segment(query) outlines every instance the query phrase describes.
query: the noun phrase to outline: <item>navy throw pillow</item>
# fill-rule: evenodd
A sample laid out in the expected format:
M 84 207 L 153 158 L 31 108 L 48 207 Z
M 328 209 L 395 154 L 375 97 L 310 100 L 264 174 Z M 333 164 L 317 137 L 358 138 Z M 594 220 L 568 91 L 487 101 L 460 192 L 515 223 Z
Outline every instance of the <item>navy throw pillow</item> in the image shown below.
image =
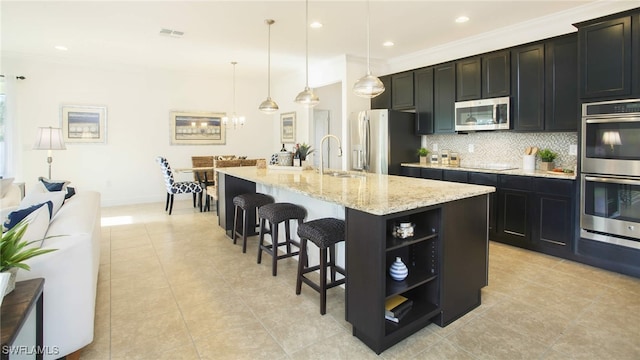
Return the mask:
M 52 214 L 53 204 L 51 201 L 47 201 L 47 202 L 39 204 L 33 205 L 27 208 L 14 211 L 9 214 L 7 219 L 4 224 L 7 231 L 15 226 L 22 220 L 35 211 L 41 207 L 46 204 L 48 206 L 50 219 Z
M 58 182 L 54 182 L 47 180 L 43 178 L 40 178 L 40 180 L 49 192 L 56 191 L 62 191 L 64 188 L 69 182 L 67 181 Z
M 69 186 L 65 189 L 67 190 L 65 196 L 65 200 L 69 199 L 70 198 L 76 194 L 75 189 L 76 188 L 70 187 Z

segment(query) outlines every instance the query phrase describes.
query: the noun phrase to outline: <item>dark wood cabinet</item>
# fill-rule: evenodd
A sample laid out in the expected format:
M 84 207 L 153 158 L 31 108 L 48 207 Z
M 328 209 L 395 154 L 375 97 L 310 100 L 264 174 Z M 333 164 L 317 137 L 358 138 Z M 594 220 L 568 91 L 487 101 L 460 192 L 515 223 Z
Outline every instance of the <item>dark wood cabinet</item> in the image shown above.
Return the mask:
M 420 173 L 421 171 L 421 177 L 426 179 L 437 180 L 443 180 L 443 171 L 442 169 L 432 168 L 421 168 Z
M 489 173 L 469 172 L 468 175 L 468 183 L 473 184 L 479 185 L 492 186 L 497 188 L 498 184 L 498 174 Z M 489 239 L 494 241 L 497 228 L 496 222 L 497 218 L 496 207 L 497 197 L 497 192 L 489 193 L 489 225 L 488 223 Z
M 416 116 L 416 135 L 422 135 L 433 134 L 434 130 L 434 78 L 433 76 L 434 72 L 433 68 L 429 67 L 414 71 L 414 100 Z
M 544 131 L 544 44 L 540 43 L 516 48 L 511 51 L 512 69 L 512 88 L 514 91 L 511 104 L 512 110 L 512 115 L 513 129 L 520 131 Z
M 507 49 L 506 51 L 500 51 L 488 54 L 482 56 L 482 98 L 488 98 L 509 96 L 511 92 L 510 81 L 511 78 L 510 53 Z
M 500 175 L 498 179 L 498 214 L 497 229 L 499 240 L 513 245 L 526 247 L 526 243 L 530 241 L 531 235 L 531 222 L 530 217 L 532 201 L 531 199 L 532 189 L 532 178 L 528 177 L 516 176 Z
M 456 170 L 443 170 L 443 174 L 442 174 L 444 182 L 445 181 L 449 181 L 463 183 L 468 183 L 468 172 L 464 171 Z
M 444 64 L 434 67 L 434 133 L 453 133 L 455 118 L 454 110 L 456 91 L 456 83 L 455 62 Z
M 578 62 L 577 39 L 576 33 L 548 40 L 545 44 L 545 105 L 544 130 L 551 131 L 577 131 L 580 123 L 580 108 L 578 90 L 578 75 L 577 66 Z
M 392 92 L 391 75 L 387 75 L 383 76 L 378 77 L 382 82 L 386 90 L 381 94 L 371 99 L 371 109 L 391 109 L 392 107 L 391 98 L 392 100 Z
M 575 181 L 570 180 L 537 178 L 534 180 L 535 196 L 535 203 L 533 221 L 534 227 L 532 236 L 533 248 L 540 251 L 554 255 L 563 256 L 570 255 L 572 251 L 575 227 L 574 221 L 575 217 L 574 205 Z
M 397 110 L 414 109 L 414 75 L 412 71 L 391 75 L 391 87 L 392 109 Z
M 482 195 L 438 205 L 381 216 L 377 216 L 348 208 L 345 209 L 346 232 L 346 261 L 349 265 L 347 269 L 346 319 L 352 326 L 352 333 L 378 354 L 433 322 L 443 327 L 480 305 L 480 289 L 487 284 L 486 196 Z M 396 294 L 404 296 L 413 301 L 411 309 L 397 324 L 385 319 L 385 301 Z M 388 269 L 398 256 L 408 268 L 408 277 L 401 281 L 395 281 L 388 275 Z M 401 222 L 410 222 L 415 224 L 414 236 L 404 239 L 395 238 L 392 234 L 393 227 Z
M 461 60 L 456 62 L 456 79 L 457 83 L 456 90 L 456 100 L 458 101 L 473 100 L 480 99 L 482 95 L 481 92 L 481 58 L 479 57 L 472 58 Z
M 608 18 L 604 20 L 595 20 L 575 25 L 578 27 L 580 70 L 580 96 L 584 99 L 622 97 L 632 95 L 632 65 L 638 67 L 638 59 L 632 64 L 632 16 L 628 15 L 615 18 Z M 639 46 L 638 39 L 636 39 L 634 45 Z
M 422 177 L 421 176 L 421 168 L 417 167 L 403 166 L 401 168 L 401 175 L 404 176 L 418 178 Z

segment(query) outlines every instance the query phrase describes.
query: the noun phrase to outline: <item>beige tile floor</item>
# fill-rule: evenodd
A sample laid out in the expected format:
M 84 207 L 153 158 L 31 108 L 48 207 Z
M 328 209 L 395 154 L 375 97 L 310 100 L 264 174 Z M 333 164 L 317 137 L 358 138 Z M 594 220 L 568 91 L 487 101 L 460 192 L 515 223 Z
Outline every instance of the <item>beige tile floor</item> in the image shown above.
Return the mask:
M 103 208 L 102 244 L 94 342 L 83 350 L 81 359 L 364 359 L 379 357 L 385 359 L 640 359 L 640 280 L 576 263 L 496 243 L 490 245 L 489 286 L 482 290 L 482 305 L 447 327 L 429 326 L 378 356 L 352 335 L 350 324 L 344 320 L 344 289 L 330 289 L 327 315 L 319 316 L 319 295 L 305 286 L 301 296 L 295 296 L 295 260 L 280 260 L 278 276 L 272 278 L 268 262 L 256 265 L 256 237 L 251 238 L 247 254 L 242 254 L 240 245 L 233 245 L 218 226 L 215 212 L 200 213 L 192 209 L 189 201 L 178 201 L 171 216 L 164 214 L 164 203 Z

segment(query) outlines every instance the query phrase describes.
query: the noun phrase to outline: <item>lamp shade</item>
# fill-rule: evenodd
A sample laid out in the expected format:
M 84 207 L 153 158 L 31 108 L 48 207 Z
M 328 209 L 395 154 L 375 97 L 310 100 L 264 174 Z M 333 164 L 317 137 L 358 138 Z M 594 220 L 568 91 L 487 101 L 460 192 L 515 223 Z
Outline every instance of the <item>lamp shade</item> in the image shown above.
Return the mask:
M 33 149 L 40 150 L 67 150 L 63 140 L 62 128 L 43 127 L 39 127 L 35 143 Z
M 276 102 L 274 101 L 269 97 L 260 104 L 258 110 L 266 114 L 271 114 L 276 112 L 279 108 Z
M 384 85 L 380 79 L 368 73 L 367 75 L 359 79 L 354 85 L 353 90 L 355 94 L 361 97 L 370 98 L 376 97 L 385 91 Z
M 307 85 L 303 91 L 299 93 L 295 99 L 295 102 L 302 105 L 309 107 L 313 107 L 319 103 L 319 98 Z

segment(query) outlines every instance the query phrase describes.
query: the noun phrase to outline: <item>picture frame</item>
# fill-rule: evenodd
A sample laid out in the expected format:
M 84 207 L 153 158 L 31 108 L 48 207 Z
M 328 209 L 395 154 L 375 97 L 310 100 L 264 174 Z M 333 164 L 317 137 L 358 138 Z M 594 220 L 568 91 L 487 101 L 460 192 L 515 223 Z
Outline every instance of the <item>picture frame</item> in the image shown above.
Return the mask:
M 75 105 L 64 104 L 60 106 L 61 127 L 63 134 L 64 143 L 107 143 L 107 106 L 97 106 Z
M 223 124 L 222 120 L 226 113 L 218 112 L 170 111 L 170 145 L 221 145 L 226 143 L 226 128 Z
M 290 112 L 286 113 L 282 113 L 280 117 L 281 139 L 281 143 L 295 143 L 296 129 L 296 112 Z

